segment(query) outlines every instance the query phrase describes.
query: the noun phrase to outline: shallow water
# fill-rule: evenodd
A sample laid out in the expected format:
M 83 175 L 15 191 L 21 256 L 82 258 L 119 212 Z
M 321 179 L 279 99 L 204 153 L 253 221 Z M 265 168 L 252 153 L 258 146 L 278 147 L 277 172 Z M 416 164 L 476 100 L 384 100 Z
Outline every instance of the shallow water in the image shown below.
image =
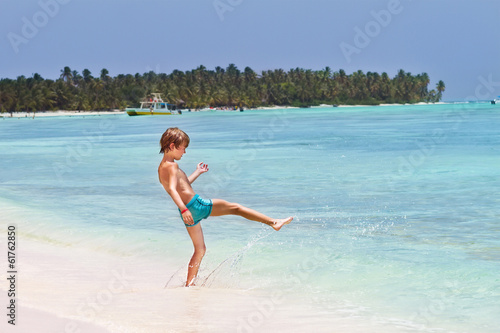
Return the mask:
M 143 258 L 171 267 L 170 288 L 180 287 L 185 276 L 185 266 L 191 254 L 191 244 L 175 206 L 157 180 L 157 167 L 160 160 L 158 141 L 165 128 L 178 126 L 189 134 L 191 142 L 179 166 L 189 174 L 201 160 L 211 169 L 193 184 L 196 192 L 207 198 L 220 198 L 241 203 L 275 217 L 295 216 L 295 220 L 276 234 L 267 226 L 233 217 L 210 218 L 202 222 L 208 251 L 200 271 L 199 285 L 206 289 L 250 290 L 260 294 L 275 292 L 314 311 L 322 318 L 303 318 L 304 322 L 321 331 L 340 318 L 354 318 L 358 322 L 406 332 L 497 332 L 500 328 L 498 299 L 500 268 L 500 150 L 500 109 L 488 104 L 463 104 L 341 108 L 321 108 L 266 111 L 186 113 L 181 116 L 163 117 L 93 116 L 0 120 L 0 200 L 4 214 L 2 223 L 16 223 L 21 237 L 61 246 L 89 249 L 121 258 Z M 283 304 L 273 303 L 273 313 L 287 317 L 279 312 Z M 259 326 L 245 321 L 247 327 L 258 330 Z

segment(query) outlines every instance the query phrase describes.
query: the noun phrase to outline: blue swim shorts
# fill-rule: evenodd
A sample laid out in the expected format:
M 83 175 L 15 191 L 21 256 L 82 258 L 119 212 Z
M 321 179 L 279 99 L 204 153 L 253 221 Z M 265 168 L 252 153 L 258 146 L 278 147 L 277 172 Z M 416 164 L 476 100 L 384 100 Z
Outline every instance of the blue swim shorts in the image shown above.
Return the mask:
M 211 199 L 202 199 L 197 193 L 190 201 L 186 206 L 191 213 L 194 221 L 194 225 L 189 225 L 185 223 L 186 227 L 191 227 L 199 223 L 203 219 L 205 219 L 209 217 L 211 213 L 213 204 Z M 178 213 L 181 213 L 180 208 Z M 182 219 L 182 214 L 180 214 L 180 215 Z

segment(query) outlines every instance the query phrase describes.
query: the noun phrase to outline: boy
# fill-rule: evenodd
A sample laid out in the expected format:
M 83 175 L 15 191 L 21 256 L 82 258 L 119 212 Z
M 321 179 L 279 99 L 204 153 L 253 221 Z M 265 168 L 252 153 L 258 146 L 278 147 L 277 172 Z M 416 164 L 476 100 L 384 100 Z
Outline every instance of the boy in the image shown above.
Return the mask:
M 274 229 L 278 231 L 282 226 L 291 222 L 294 217 L 289 217 L 285 219 L 273 219 L 261 213 L 236 203 L 232 203 L 219 199 L 207 200 L 200 197 L 192 189 L 191 184 L 202 174 L 209 171 L 208 166 L 202 162 L 198 164 L 196 169 L 189 177 L 180 169 L 175 161 L 180 160 L 189 144 L 190 140 L 187 134 L 178 128 L 169 128 L 164 133 L 160 141 L 161 148 L 160 153 L 164 154 L 163 158 L 158 168 L 159 180 L 178 208 L 182 219 L 191 238 L 194 246 L 194 253 L 189 263 L 186 287 L 192 286 L 197 275 L 200 264 L 206 250 L 202 229 L 199 222 L 209 216 L 238 215 L 250 220 L 256 221 L 270 225 Z

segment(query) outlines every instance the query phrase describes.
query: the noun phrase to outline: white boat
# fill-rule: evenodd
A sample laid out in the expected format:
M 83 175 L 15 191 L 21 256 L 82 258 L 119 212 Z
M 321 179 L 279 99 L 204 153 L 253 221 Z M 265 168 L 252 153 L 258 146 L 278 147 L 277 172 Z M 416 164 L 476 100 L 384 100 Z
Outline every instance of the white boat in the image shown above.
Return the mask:
M 152 93 L 151 97 L 141 102 L 141 106 L 138 108 L 126 108 L 126 111 L 129 116 L 146 115 L 173 115 L 182 114 L 182 110 L 177 110 L 176 105 L 167 103 L 162 100 L 160 93 Z

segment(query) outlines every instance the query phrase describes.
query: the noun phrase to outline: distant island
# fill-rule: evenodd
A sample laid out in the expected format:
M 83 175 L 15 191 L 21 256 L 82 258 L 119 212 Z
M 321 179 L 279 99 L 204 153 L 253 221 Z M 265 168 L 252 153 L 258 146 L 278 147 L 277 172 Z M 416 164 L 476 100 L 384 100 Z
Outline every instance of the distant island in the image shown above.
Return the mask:
M 393 79 L 384 73 L 358 71 L 347 75 L 343 69 L 334 72 L 328 67 L 318 71 L 309 69 L 297 68 L 286 71 L 282 69 L 266 70 L 258 74 L 247 66 L 242 72 L 232 63 L 226 68 L 216 67 L 213 71 L 202 66 L 190 71 L 175 70 L 170 74 L 150 72 L 142 74 L 121 74 L 111 78 L 107 69 L 102 69 L 98 77 L 94 77 L 88 69 L 84 69 L 81 74 L 67 66 L 61 70 L 60 76 L 57 80 L 45 79 L 36 73 L 31 77 L 20 76 L 15 79 L 0 79 L 0 112 L 71 110 L 79 111 L 123 109 L 129 106 L 138 106 L 141 100 L 151 92 L 160 92 L 165 100 L 182 108 L 197 109 L 209 107 L 241 107 L 252 108 L 270 106 L 284 106 L 307 107 L 323 104 L 336 105 L 371 105 L 401 103 L 439 102 L 446 85 L 440 80 L 434 89 L 428 90 L 430 79 L 427 73 L 413 75 L 401 69 Z

